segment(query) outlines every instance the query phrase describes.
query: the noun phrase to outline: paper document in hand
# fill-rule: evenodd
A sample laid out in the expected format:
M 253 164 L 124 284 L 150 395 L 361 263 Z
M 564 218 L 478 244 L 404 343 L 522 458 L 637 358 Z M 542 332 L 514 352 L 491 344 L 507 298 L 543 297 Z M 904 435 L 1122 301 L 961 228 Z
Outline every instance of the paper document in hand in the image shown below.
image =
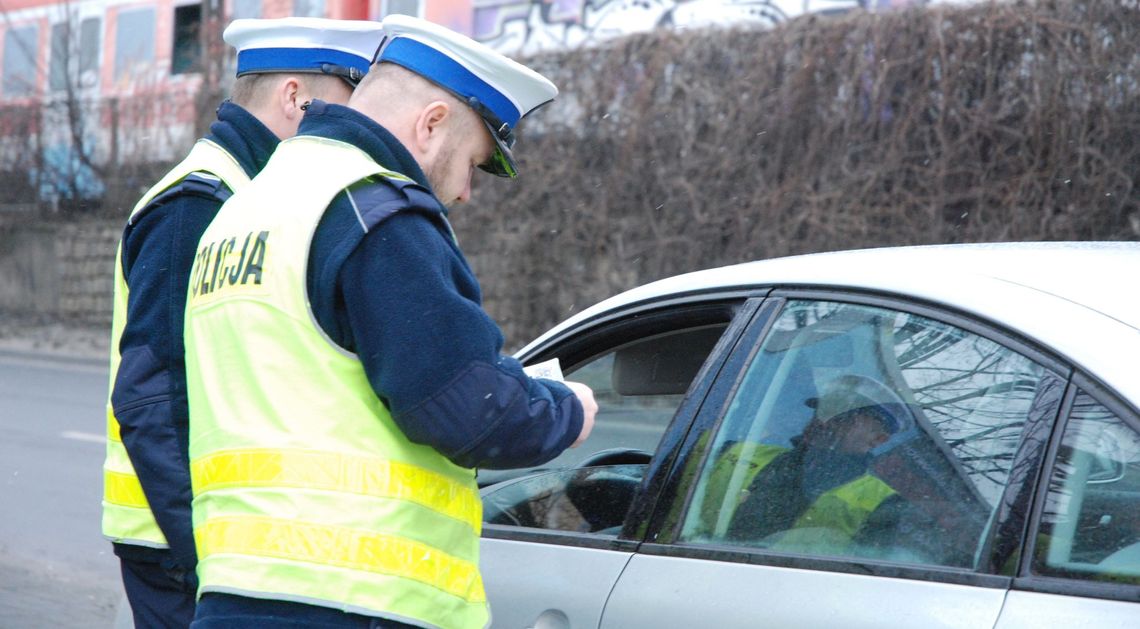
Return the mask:
M 523 367 L 525 373 L 532 378 L 542 378 L 559 381 L 564 380 L 558 357 L 542 362 Z

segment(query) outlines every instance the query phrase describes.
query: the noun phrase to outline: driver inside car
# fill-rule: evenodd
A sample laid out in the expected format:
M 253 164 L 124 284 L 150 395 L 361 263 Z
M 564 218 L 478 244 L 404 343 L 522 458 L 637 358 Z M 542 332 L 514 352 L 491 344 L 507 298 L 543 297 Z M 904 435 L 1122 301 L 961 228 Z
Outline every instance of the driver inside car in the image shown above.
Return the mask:
M 715 463 L 709 478 L 708 496 L 721 496 L 734 484 L 742 489 L 726 515 L 718 501 L 706 501 L 701 517 L 706 529 L 712 531 L 712 523 L 728 518 L 728 525 L 722 535 L 724 539 L 760 545 L 778 550 L 845 553 L 870 515 L 897 491 L 871 472 L 872 453 L 911 422 L 909 407 L 888 387 L 865 376 L 844 376 L 833 382 L 819 398 L 808 399 L 807 404 L 815 409 L 814 416 L 800 435 L 791 439 L 791 446 L 750 442 L 729 443 Z

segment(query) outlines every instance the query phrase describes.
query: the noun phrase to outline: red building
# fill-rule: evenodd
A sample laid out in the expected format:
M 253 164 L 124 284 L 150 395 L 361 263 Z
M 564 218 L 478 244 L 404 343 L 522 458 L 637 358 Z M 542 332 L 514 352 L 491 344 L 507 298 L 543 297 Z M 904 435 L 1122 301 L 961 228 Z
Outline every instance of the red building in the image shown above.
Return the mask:
M 0 204 L 28 199 L 73 200 L 99 197 L 135 164 L 170 162 L 180 156 L 213 116 L 213 109 L 232 77 L 233 52 L 221 42 L 221 32 L 232 19 L 301 16 L 377 20 L 390 13 L 416 15 L 464 33 L 509 54 L 571 48 L 664 25 L 675 28 L 753 22 L 772 25 L 805 12 L 896 4 L 904 0 L 251 0 L 0 0 L 0 173 Z

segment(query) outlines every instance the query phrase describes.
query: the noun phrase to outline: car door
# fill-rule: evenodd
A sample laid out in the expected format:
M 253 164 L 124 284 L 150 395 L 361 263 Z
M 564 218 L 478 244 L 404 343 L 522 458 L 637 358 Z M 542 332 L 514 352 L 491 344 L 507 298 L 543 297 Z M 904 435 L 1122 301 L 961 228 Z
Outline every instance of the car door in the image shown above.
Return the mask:
M 857 293 L 776 292 L 744 333 L 714 383 L 665 480 L 649 480 L 663 488 L 643 542 L 618 579 L 603 614 L 602 627 L 758 627 L 991 628 L 997 620 L 1013 573 L 1032 488 L 1065 389 L 1066 367 L 988 325 L 932 307 Z
M 527 364 L 558 358 L 567 379 L 585 382 L 593 388 L 600 407 L 591 437 L 579 448 L 568 451 L 540 469 L 479 473 L 484 502 L 484 528 L 481 549 L 481 568 L 495 628 L 543 627 L 547 629 L 598 627 L 607 596 L 639 541 L 622 531 L 631 520 L 645 520 L 652 509 L 643 507 L 630 517 L 632 503 L 645 503 L 656 489 L 644 487 L 647 471 L 669 465 L 657 458 L 657 451 L 674 452 L 720 363 L 760 302 L 737 295 L 706 295 L 624 307 L 571 329 L 521 358 Z
M 1120 628 L 1140 626 L 1140 420 L 1134 410 L 1088 379 L 1077 377 L 1064 410 L 1065 421 L 1058 429 L 1049 459 L 1048 473 L 1043 476 L 1027 549 L 1018 576 L 1002 610 L 996 629 L 1025 629 L 1046 626 Z

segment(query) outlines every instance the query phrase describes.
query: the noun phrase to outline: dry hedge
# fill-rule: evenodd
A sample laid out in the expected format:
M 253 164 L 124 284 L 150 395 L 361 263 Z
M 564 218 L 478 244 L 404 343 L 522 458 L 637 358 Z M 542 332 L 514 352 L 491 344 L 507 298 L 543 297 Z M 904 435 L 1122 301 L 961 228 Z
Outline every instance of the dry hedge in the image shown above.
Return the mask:
M 796 253 L 896 244 L 1079 239 L 1136 239 L 1140 234 L 1140 12 L 1135 1 L 1082 3 L 996 4 L 798 19 L 774 30 L 661 31 L 626 39 L 607 47 L 529 59 L 562 88 L 559 99 L 524 122 L 519 148 L 523 176 L 512 183 L 480 179 L 472 203 L 451 213 L 456 229 L 487 291 L 487 305 L 514 344 L 599 299 L 648 280 L 699 268 Z

